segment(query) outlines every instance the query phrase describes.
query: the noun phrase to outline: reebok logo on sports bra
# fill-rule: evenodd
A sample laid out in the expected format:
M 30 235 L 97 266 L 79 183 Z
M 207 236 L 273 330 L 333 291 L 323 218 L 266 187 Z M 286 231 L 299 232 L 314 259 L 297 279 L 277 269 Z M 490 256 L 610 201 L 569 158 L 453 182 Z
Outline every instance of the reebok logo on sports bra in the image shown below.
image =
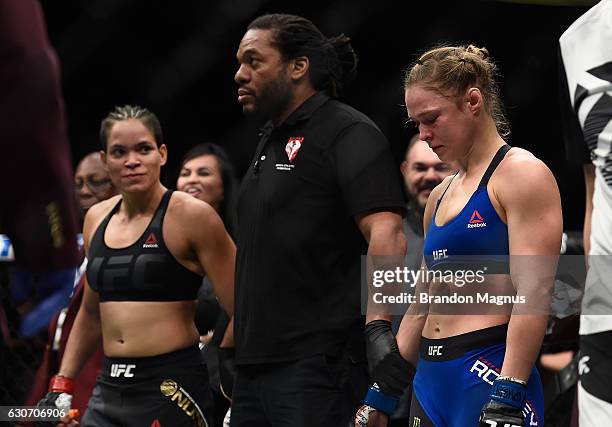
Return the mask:
M 142 247 L 145 248 L 158 248 L 157 238 L 156 238 L 154 233 L 152 231 L 143 245 Z
M 474 210 L 474 211 L 469 221 L 468 220 L 467 228 L 475 228 L 486 227 L 486 223 L 483 218 L 479 213 L 478 210 Z

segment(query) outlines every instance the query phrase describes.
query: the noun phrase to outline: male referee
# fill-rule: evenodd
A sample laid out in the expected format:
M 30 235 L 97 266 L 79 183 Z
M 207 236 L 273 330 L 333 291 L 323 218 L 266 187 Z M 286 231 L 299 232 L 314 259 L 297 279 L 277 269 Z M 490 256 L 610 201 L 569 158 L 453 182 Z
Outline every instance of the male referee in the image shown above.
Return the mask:
M 405 377 L 408 370 L 397 349 L 388 319 L 370 317 L 364 333 L 364 320 L 360 308 L 360 255 L 404 255 L 406 247 L 401 215 L 404 204 L 399 177 L 386 139 L 373 122 L 363 114 L 337 100 L 344 86 L 356 73 L 357 57 L 345 35 L 328 39 L 308 20 L 298 16 L 274 14 L 257 17 L 249 26 L 240 43 L 237 55 L 239 66 L 234 79 L 239 86 L 238 99 L 244 113 L 266 122 L 251 166 L 242 182 L 238 209 L 239 227 L 237 261 L 235 327 L 237 375 L 233 388 L 231 425 L 235 427 L 255 427 L 346 426 L 367 391 L 366 348 L 374 381 L 386 387 L 393 373 L 379 372 L 378 361 L 390 357 Z

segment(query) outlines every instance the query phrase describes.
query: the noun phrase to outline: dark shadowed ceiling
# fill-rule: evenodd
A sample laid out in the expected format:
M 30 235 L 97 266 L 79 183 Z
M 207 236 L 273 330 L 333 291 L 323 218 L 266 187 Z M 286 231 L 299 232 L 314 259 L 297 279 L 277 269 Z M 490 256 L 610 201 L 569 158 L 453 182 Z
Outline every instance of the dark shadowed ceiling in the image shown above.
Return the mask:
M 161 120 L 171 157 L 165 180 L 167 185 L 173 185 L 178 160 L 191 145 L 208 141 L 225 146 L 241 174 L 247 166 L 257 141 L 256 125 L 245 120 L 236 101 L 236 86 L 232 79 L 236 68 L 235 52 L 246 25 L 257 15 L 268 12 L 283 12 L 300 14 L 310 19 L 329 37 L 342 32 L 351 37 L 360 59 L 358 79 L 348 91 L 346 101 L 371 116 L 391 141 L 399 160 L 403 146 L 413 130 L 405 128 L 401 82 L 403 69 L 424 49 L 439 42 L 470 43 L 487 47 L 497 61 L 503 74 L 502 93 L 513 129 L 511 144 L 531 150 L 553 169 L 562 190 L 567 228 L 580 228 L 583 202 L 581 169 L 565 161 L 559 123 L 557 75 L 557 40 L 567 26 L 588 8 L 584 6 L 546 6 L 485 1 L 442 2 L 426 1 L 306 1 L 234 0 L 216 1 L 194 0 L 169 1 L 151 0 L 42 0 L 51 40 L 57 50 L 63 69 L 63 82 L 73 156 L 77 159 L 87 152 L 96 149 L 99 122 L 116 104 L 135 103 L 151 108 Z

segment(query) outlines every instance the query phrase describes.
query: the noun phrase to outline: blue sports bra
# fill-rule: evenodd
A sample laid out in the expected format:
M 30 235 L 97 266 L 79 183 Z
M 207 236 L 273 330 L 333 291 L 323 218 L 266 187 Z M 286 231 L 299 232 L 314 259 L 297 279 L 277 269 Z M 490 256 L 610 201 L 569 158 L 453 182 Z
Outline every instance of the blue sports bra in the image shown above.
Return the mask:
M 453 271 L 462 270 L 483 270 L 485 274 L 509 274 L 508 258 L 509 252 L 508 229 L 493 207 L 487 192 L 487 185 L 492 174 L 510 149 L 510 145 L 503 145 L 495 155 L 482 178 L 477 188 L 459 214 L 442 226 L 436 225 L 435 219 L 440 203 L 450 185 L 446 188 L 437 202 L 432 219 L 429 226 L 424 244 L 424 258 L 428 268 L 432 270 L 449 270 Z

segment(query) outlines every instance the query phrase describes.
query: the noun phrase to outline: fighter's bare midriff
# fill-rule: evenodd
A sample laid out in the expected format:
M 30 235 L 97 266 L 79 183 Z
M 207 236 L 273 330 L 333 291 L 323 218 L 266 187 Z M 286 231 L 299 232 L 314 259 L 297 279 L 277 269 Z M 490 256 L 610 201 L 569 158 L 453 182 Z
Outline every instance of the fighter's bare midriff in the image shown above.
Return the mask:
M 483 302 L 488 297 L 504 295 L 512 296 L 515 292 L 508 275 L 487 275 L 484 283 L 473 283 L 469 285 L 457 286 L 453 284 L 434 282 L 430 285 L 429 296 L 449 296 L 455 293 L 462 298 L 459 302 L 450 304 L 446 303 L 441 304 L 433 302 L 429 303 L 429 312 L 421 336 L 432 339 L 445 338 L 503 324 L 509 321 L 512 308 L 512 304 L 497 305 L 489 301 Z M 470 297 L 474 302 L 468 302 Z
M 100 303 L 100 313 L 102 322 L 104 354 L 108 357 L 143 357 L 159 355 L 191 346 L 198 341 L 198 332 L 193 321 L 196 301 L 149 302 L 137 301 L 113 301 Z

